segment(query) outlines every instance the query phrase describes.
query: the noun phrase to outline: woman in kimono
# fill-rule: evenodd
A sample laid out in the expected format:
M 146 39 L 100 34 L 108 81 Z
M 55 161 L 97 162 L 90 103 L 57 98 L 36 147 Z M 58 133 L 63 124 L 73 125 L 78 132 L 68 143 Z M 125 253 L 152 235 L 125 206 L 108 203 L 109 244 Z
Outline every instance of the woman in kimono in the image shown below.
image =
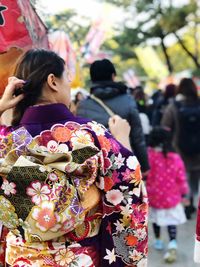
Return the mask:
M 9 78 L 9 82 L 0 101 L 0 114 L 10 108 L 14 108 L 12 126 L 8 128 L 0 126 L 1 140 L 0 153 L 1 159 L 0 216 L 3 226 L 2 234 L 8 228 L 8 233 L 5 238 L 6 246 L 6 266 L 35 266 L 64 266 L 105 267 L 109 266 L 116 267 L 128 266 L 137 267 L 143 267 L 147 265 L 147 196 L 141 177 L 140 166 L 136 158 L 129 149 L 128 134 L 121 131 L 122 127 L 127 127 L 126 123 L 118 117 L 110 119 L 111 130 L 118 141 L 101 124 L 73 116 L 68 109 L 70 102 L 70 84 L 68 71 L 63 60 L 53 52 L 42 50 L 28 50 L 21 59 L 16 68 L 14 77 Z

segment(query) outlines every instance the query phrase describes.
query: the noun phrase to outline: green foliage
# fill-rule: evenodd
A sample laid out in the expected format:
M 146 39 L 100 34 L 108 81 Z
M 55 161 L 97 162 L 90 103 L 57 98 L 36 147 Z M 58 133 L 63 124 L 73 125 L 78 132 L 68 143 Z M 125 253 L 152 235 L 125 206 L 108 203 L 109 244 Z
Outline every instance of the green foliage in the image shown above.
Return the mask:
M 89 28 L 89 19 L 85 17 L 81 19 L 83 20 L 81 21 L 85 21 L 85 26 L 83 26 L 83 22 L 81 22 L 80 18 L 78 21 L 77 18 L 77 13 L 73 10 L 69 9 L 57 14 L 48 17 L 46 21 L 45 22 L 49 30 L 61 30 L 66 32 L 69 36 L 71 40 L 75 45 L 80 47 L 83 43 L 85 41 L 85 37 L 88 32 Z
M 125 8 L 129 7 L 133 2 L 133 0 L 107 0 L 106 2 L 113 4 L 117 6 L 123 6 Z
M 173 4 L 173 0 L 166 1 L 160 0 L 142 0 L 124 1 L 106 0 L 115 4 L 129 11 L 129 18 L 126 22 L 122 31 L 121 28 L 115 39 L 120 46 L 126 47 L 127 49 L 135 47 L 141 44 L 147 44 L 155 39 L 160 40 L 160 44 L 161 50 L 164 56 L 163 58 L 167 63 L 170 73 L 173 69 L 177 69 L 177 62 L 173 62 L 175 57 L 179 62 L 181 58 L 176 57 L 177 54 L 173 55 L 172 49 L 168 49 L 165 43 L 166 37 L 173 33 L 177 37 L 177 41 L 181 46 L 177 45 L 179 48 L 179 54 L 183 56 L 183 59 L 186 64 L 185 68 L 194 66 L 194 65 L 198 66 L 198 58 L 196 57 L 194 49 L 191 49 L 191 46 L 188 46 L 188 42 L 184 42 L 179 34 L 181 30 L 187 28 L 189 22 L 193 21 L 193 23 L 199 23 L 200 18 L 198 17 L 197 10 L 198 7 L 197 2 L 199 0 L 190 0 L 188 4 L 175 6 Z M 125 59 L 128 53 L 125 54 L 121 53 L 123 59 Z M 194 38 L 195 34 L 190 38 Z M 180 65 L 178 69 L 182 68 Z M 193 41 L 193 47 L 195 45 Z

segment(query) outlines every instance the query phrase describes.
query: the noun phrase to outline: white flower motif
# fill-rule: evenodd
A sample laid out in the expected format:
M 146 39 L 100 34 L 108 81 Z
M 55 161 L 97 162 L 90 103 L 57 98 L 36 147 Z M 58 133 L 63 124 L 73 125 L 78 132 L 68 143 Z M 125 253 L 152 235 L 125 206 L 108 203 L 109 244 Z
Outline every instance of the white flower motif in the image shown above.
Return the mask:
M 6 198 L 2 197 L 0 201 L 0 202 L 5 208 L 9 208 L 10 207 L 10 203 Z
M 47 148 L 49 152 L 57 152 L 58 147 L 58 143 L 56 141 L 52 140 L 47 143 Z
M 17 192 L 15 188 L 16 188 L 16 184 L 12 182 L 10 184 L 8 180 L 4 180 L 3 184 L 2 184 L 1 188 L 4 192 L 4 194 L 9 196 L 11 194 L 16 194 L 16 192 Z
M 136 237 L 139 239 L 144 239 L 146 236 L 146 231 L 143 227 L 142 229 L 138 229 L 136 232 Z
M 145 258 L 141 259 L 137 265 L 137 267 L 147 267 L 147 259 L 143 259 Z
M 79 254 L 79 255 L 76 260 L 76 262 L 78 265 L 79 266 L 94 266 L 94 263 L 91 257 L 88 255 L 84 253 L 83 253 Z M 78 266 L 74 264 L 75 265 L 70 266 L 73 267 Z
M 116 158 L 115 156 L 115 163 L 117 166 L 119 170 L 124 164 L 125 157 L 124 159 L 121 154 L 120 152 Z
M 126 162 L 129 169 L 134 170 L 136 169 L 139 163 L 136 157 L 134 156 L 129 156 Z
M 44 173 L 46 170 L 46 168 L 44 166 L 40 166 L 39 169 L 40 172 Z
M 124 191 L 128 189 L 128 186 L 120 186 L 120 188 L 123 192 Z
M 113 190 L 109 191 L 106 193 L 106 197 L 107 201 L 114 205 L 118 205 L 124 198 L 123 194 L 120 190 L 116 189 L 116 191 L 114 188 Z
M 140 185 L 138 189 L 137 187 L 133 189 L 133 194 L 137 196 L 138 198 L 141 194 L 141 190 Z
M 67 153 L 69 150 L 68 146 L 65 144 L 60 144 L 57 149 L 57 152 L 63 153 Z
M 70 140 L 72 145 L 74 149 L 78 149 L 88 146 L 94 146 L 93 141 L 91 136 L 87 131 L 83 130 L 78 130 L 76 131 L 75 131 L 72 135 Z
M 111 264 L 116 261 L 116 257 L 115 252 L 113 247 L 112 251 L 111 251 L 107 249 L 106 250 L 107 255 L 104 257 L 104 259 L 109 260 L 109 264 Z
M 129 204 L 128 204 L 124 207 L 125 206 L 120 206 L 121 210 L 121 212 L 124 216 L 128 217 L 132 212 L 132 210 Z
M 105 133 L 105 129 L 102 125 L 97 123 L 98 122 L 92 121 L 94 122 L 89 122 L 88 124 L 96 134 L 98 136 L 106 134 Z
M 28 187 L 26 191 L 27 195 L 28 195 L 32 197 L 32 202 L 36 204 L 37 205 L 39 205 L 41 201 L 48 200 L 49 200 L 49 196 L 48 196 L 50 193 L 51 192 L 47 184 L 42 186 L 40 182 L 38 181 L 31 183 L 31 187 Z
M 100 176 L 99 178 L 99 182 L 96 183 L 97 187 L 102 190 L 103 190 L 105 185 L 104 181 L 104 177 Z
M 138 261 L 143 257 L 141 252 L 136 251 L 138 250 L 134 250 L 129 253 L 130 254 L 129 258 L 130 258 L 134 261 Z
M 122 232 L 124 229 L 123 225 L 117 220 L 117 222 L 113 224 L 116 226 L 116 231 L 118 232 Z

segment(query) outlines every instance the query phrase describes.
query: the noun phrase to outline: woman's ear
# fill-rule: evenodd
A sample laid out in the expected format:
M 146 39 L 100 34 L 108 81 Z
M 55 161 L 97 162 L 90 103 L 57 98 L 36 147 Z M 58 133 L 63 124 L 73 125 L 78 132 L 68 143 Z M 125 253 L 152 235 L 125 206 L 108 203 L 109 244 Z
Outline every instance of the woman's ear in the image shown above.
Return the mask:
M 57 91 L 58 91 L 57 82 L 57 80 L 54 74 L 52 74 L 52 73 L 48 75 L 47 79 L 47 83 L 52 90 Z

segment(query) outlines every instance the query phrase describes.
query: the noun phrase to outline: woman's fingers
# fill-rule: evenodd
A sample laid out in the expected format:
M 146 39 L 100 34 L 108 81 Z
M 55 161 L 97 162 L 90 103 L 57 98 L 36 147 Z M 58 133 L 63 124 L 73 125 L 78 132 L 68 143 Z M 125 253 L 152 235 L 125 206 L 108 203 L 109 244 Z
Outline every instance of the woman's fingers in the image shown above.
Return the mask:
M 119 116 L 117 115 L 115 115 L 109 118 L 109 122 L 108 123 L 113 125 L 114 124 L 120 121 L 121 120 L 123 119 Z
M 16 78 L 17 77 L 9 77 L 8 80 L 8 84 L 6 87 L 2 97 L 1 96 L 0 103 L 0 115 L 5 111 L 8 109 L 12 108 L 18 104 L 18 102 L 19 102 L 23 99 L 24 95 L 23 94 L 17 95 L 15 97 L 15 90 L 19 88 L 23 87 L 23 86 L 25 82 L 24 80 Z
M 18 103 L 19 102 L 24 98 L 24 94 L 21 94 L 13 98 L 12 102 L 12 106 L 16 106 Z
M 5 89 L 5 93 L 12 94 L 10 93 L 14 93 L 15 89 L 21 88 L 24 85 L 25 81 L 21 79 L 19 79 L 15 77 L 9 77 L 8 80 L 8 84 Z

